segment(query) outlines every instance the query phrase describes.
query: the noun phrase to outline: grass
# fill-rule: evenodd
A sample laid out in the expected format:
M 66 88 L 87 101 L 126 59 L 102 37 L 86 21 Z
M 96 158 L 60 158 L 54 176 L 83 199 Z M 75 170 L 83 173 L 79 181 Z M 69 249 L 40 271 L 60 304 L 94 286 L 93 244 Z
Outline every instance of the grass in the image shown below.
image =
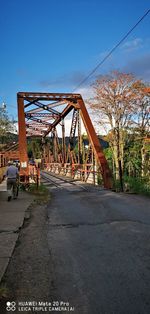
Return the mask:
M 44 194 L 48 191 L 46 187 L 42 184 L 41 184 L 37 187 L 38 186 L 34 183 L 33 183 L 29 185 L 28 190 L 28 191 L 33 193 Z
M 37 188 L 37 184 L 35 183 L 31 183 L 33 184 L 28 184 L 26 187 L 23 185 L 20 186 L 20 190 L 23 190 L 35 196 L 35 201 L 39 203 L 47 203 L 49 201 L 50 197 L 51 196 L 49 190 L 41 183 Z
M 0 287 L 0 299 L 7 298 L 9 295 L 9 291 L 5 284 L 1 284 Z

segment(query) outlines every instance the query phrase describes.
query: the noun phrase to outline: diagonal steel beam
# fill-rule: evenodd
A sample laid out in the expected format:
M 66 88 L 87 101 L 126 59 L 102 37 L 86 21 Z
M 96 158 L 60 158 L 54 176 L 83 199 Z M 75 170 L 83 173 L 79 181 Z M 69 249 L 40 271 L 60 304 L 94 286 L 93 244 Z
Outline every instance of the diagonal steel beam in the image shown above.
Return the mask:
M 57 101 L 54 102 L 46 105 L 49 107 L 47 108 L 51 108 L 62 105 L 66 103 L 65 101 L 58 101 L 56 102 Z M 33 113 L 40 112 L 44 109 L 40 108 L 34 108 L 36 109 L 32 109 L 28 111 L 25 112 L 27 113 Z
M 55 114 L 59 116 L 60 114 L 58 111 L 53 109 L 53 108 L 48 107 L 48 106 L 43 104 L 38 101 L 37 103 L 37 101 L 33 103 L 35 104 L 35 105 L 44 110 L 46 110 Z
M 68 115 L 66 114 L 69 114 L 74 107 L 73 108 L 72 104 L 68 104 L 68 105 L 63 111 L 59 117 L 55 120 L 44 134 L 44 136 L 46 136 L 50 133 L 52 129 L 56 127 L 61 121 L 63 119 Z
M 32 120 L 43 125 L 45 125 L 50 126 L 51 124 L 47 122 L 42 120 L 43 119 L 37 119 L 33 117 L 28 117 L 28 120 Z
M 103 179 L 104 185 L 104 187 L 109 189 L 112 188 L 112 175 L 108 165 L 108 163 L 103 152 L 103 150 L 96 133 L 90 118 L 86 108 L 83 100 L 82 97 L 78 100 L 78 102 L 80 106 L 81 117 L 83 121 L 85 127 L 90 141 L 96 158 L 98 162 L 101 167 L 101 171 Z

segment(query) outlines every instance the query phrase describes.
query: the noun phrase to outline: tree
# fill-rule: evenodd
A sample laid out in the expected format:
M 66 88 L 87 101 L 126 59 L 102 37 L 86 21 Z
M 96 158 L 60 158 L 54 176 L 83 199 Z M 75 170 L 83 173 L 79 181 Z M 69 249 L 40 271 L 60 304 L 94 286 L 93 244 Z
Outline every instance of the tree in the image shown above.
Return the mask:
M 147 171 L 147 161 L 146 163 L 147 147 L 146 149 L 147 144 L 145 140 L 145 138 L 149 136 L 150 134 L 150 87 L 148 87 L 143 83 L 140 81 L 136 81 L 133 85 L 134 88 L 138 94 L 140 100 L 138 104 L 138 107 L 134 116 L 133 124 L 134 128 L 135 136 L 135 141 L 138 141 L 140 145 L 141 157 L 141 175 L 142 177 L 146 175 Z
M 141 95 L 138 94 L 137 90 L 134 85 L 136 81 L 133 75 L 129 74 L 121 73 L 117 71 L 113 71 L 108 75 L 98 78 L 94 84 L 93 83 L 94 96 L 89 102 L 94 115 L 96 116 L 96 119 L 99 125 L 103 127 L 108 135 L 109 142 L 112 149 L 114 162 L 115 166 L 115 176 L 117 180 L 120 179 L 122 185 L 122 173 L 124 165 L 124 146 L 127 129 L 132 122 L 132 118 L 135 113 L 139 103 Z
M 136 128 L 139 136 L 140 135 L 142 137 L 146 136 L 149 134 L 150 130 L 150 88 L 145 85 L 145 84 L 138 80 L 133 85 L 133 87 L 136 92 L 139 96 L 139 100 L 137 110 L 136 109 L 136 114 L 134 117 L 134 125 Z
M 31 146 L 32 152 L 34 159 L 42 158 L 41 157 L 42 153 L 41 148 L 41 141 L 37 139 L 35 139 L 31 141 Z
M 125 151 L 124 155 L 125 171 L 125 175 L 129 176 L 130 177 L 139 177 L 141 173 L 141 153 L 140 155 L 141 146 L 140 142 L 137 140 L 136 139 L 134 132 L 132 134 L 128 134 L 128 135 L 125 142 Z
M 8 132 L 10 132 L 14 129 L 13 124 L 13 123 L 10 119 L 6 111 L 2 108 L 0 108 L 0 135 L 1 143 L 4 143 L 5 137 L 6 137 Z

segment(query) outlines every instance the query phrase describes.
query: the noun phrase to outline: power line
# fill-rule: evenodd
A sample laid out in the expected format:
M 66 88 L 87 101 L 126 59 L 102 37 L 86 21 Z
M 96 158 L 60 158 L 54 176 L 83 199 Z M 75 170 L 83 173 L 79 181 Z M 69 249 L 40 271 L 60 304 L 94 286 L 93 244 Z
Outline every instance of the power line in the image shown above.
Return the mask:
M 73 92 L 77 89 L 84 83 L 88 80 L 90 76 L 94 74 L 99 67 L 107 60 L 110 56 L 122 43 L 131 33 L 141 22 L 150 12 L 150 8 L 137 22 L 126 34 L 110 51 L 97 65 L 82 81 L 78 84 L 76 88 L 73 89 Z

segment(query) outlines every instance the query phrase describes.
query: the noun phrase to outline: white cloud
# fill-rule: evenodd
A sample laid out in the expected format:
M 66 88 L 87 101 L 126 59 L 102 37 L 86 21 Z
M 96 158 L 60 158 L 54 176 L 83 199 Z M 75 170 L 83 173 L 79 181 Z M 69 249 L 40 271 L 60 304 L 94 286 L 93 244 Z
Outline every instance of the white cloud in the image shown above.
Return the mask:
M 135 39 L 128 41 L 126 41 L 123 45 L 122 43 L 121 49 L 122 49 L 128 52 L 131 51 L 139 49 L 143 47 L 143 40 L 140 38 L 135 38 Z
M 110 129 L 111 128 L 107 125 L 105 129 L 101 126 L 98 124 L 97 119 L 94 115 L 89 108 L 89 105 L 87 105 L 86 101 L 89 99 L 94 97 L 94 91 L 92 87 L 93 86 L 85 86 L 87 87 L 83 87 L 77 90 L 77 93 L 80 93 L 84 101 L 90 117 L 93 125 L 97 134 L 99 134 L 103 135 L 107 134 Z M 85 131 L 85 128 L 84 129 Z
M 65 120 L 64 118 L 65 124 L 65 134 L 66 136 L 70 136 L 70 132 L 71 126 L 72 118 L 66 118 Z M 60 124 L 58 125 L 57 126 L 57 131 L 58 137 L 62 137 L 62 129 Z M 81 134 L 87 133 L 86 132 L 84 125 L 82 120 L 81 123 Z
M 90 86 L 85 86 L 87 87 L 82 87 L 76 90 L 75 93 L 77 93 L 81 94 L 82 97 L 84 101 L 85 101 L 93 96 L 93 88 Z
M 18 123 L 17 122 L 12 124 L 12 128 L 11 132 L 14 134 L 18 134 Z

